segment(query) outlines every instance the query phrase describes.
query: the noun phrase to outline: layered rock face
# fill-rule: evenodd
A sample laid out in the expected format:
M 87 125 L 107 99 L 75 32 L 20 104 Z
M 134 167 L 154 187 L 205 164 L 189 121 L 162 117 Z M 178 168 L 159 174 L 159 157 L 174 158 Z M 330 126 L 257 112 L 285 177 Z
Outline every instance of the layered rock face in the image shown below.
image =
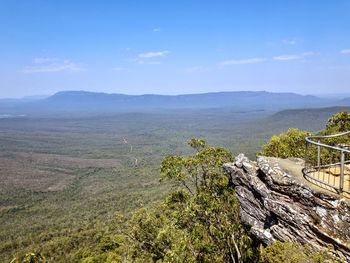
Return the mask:
M 276 240 L 296 242 L 316 250 L 328 249 L 335 257 L 350 263 L 350 209 L 349 200 L 322 191 L 309 185 L 300 177 L 294 175 L 287 169 L 280 167 L 278 158 L 258 157 L 256 162 L 251 161 L 241 153 L 236 158 L 235 163 L 224 164 L 224 169 L 228 176 L 232 185 L 236 190 L 241 207 L 241 217 L 243 221 L 251 226 L 252 234 L 264 243 L 268 244 Z M 302 160 L 291 160 L 297 163 Z

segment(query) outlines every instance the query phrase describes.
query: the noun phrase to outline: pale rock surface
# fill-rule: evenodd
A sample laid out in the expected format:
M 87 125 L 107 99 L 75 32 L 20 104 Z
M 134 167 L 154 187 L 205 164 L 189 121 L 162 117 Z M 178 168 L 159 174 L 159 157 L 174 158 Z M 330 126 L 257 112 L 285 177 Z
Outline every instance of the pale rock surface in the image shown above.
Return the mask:
M 224 169 L 230 180 L 230 184 L 235 188 L 241 207 L 241 219 L 252 227 L 250 232 L 267 245 L 275 240 L 290 241 L 305 245 L 315 250 L 328 249 L 335 257 L 350 263 L 350 209 L 349 200 L 315 189 L 296 176 L 281 168 L 278 164 L 278 158 L 264 157 L 259 157 L 255 163 L 242 154 L 239 154 L 233 163 L 224 164 Z M 292 160 L 300 165 L 301 160 Z

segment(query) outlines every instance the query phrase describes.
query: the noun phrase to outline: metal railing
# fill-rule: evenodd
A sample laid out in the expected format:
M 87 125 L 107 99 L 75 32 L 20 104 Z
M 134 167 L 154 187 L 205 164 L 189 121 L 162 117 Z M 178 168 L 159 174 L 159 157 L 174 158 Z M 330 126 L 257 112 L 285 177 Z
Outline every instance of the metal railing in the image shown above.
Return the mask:
M 330 190 L 334 190 L 339 194 L 343 192 L 350 194 L 350 152 L 349 148 L 350 138 L 350 131 L 343 133 L 325 136 L 310 136 L 305 138 L 306 142 L 305 167 L 303 170 L 304 177 L 313 183 L 319 186 Z

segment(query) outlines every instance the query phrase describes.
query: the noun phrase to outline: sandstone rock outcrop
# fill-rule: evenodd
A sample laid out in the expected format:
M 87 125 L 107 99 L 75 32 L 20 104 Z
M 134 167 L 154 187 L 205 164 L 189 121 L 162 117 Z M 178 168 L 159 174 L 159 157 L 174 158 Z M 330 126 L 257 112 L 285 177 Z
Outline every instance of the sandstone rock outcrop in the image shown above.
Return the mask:
M 251 226 L 251 232 L 266 245 L 276 240 L 290 241 L 305 245 L 315 250 L 328 249 L 335 257 L 350 263 L 350 209 L 349 200 L 340 197 L 314 188 L 287 170 L 280 167 L 278 158 L 258 157 L 256 162 L 250 160 L 242 154 L 236 157 L 235 163 L 224 164 L 224 168 L 232 185 L 236 190 L 241 207 L 240 211 L 242 220 Z M 302 160 L 292 160 L 296 162 L 302 162 Z

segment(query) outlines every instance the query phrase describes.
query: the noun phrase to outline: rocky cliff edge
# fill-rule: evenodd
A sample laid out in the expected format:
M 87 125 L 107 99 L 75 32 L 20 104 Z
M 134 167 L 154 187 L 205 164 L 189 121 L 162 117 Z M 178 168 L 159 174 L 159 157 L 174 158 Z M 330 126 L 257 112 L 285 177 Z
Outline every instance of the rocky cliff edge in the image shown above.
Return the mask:
M 258 157 L 256 161 L 251 161 L 241 153 L 236 158 L 234 163 L 225 164 L 224 169 L 232 185 L 235 189 L 241 206 L 241 220 L 250 225 L 252 234 L 264 243 L 268 244 L 276 240 L 296 242 L 316 250 L 328 249 L 335 257 L 350 263 L 350 207 L 349 200 L 318 189 L 309 184 L 294 171 L 296 166 L 302 168 L 302 160 L 294 159 L 286 160 L 296 164 L 294 169 L 286 169 L 285 160 L 268 157 Z

